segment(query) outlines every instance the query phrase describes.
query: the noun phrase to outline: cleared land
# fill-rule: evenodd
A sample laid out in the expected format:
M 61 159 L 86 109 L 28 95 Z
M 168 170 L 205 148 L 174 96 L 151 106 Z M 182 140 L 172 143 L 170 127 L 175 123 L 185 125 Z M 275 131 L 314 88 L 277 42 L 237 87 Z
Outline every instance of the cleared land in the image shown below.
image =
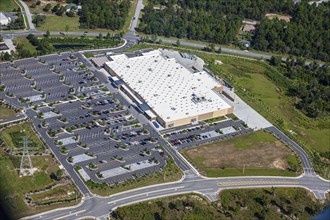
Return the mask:
M 183 155 L 190 160 L 201 173 L 206 176 L 213 177 L 251 175 L 276 175 L 293 176 L 298 175 L 298 170 L 300 170 L 299 162 L 289 148 L 288 148 L 271 134 L 261 131 L 252 133 L 227 140 L 216 142 L 199 147 L 186 150 L 183 150 Z
M 274 19 L 276 18 L 280 20 L 285 20 L 283 21 L 289 22 L 292 18 L 292 17 L 287 15 L 271 14 L 266 14 L 265 16 L 269 19 Z
M 259 62 L 224 56 L 220 60 L 224 63 L 221 65 L 212 64 L 212 69 L 213 69 L 222 76 L 236 83 L 236 87 L 244 88 L 250 92 L 256 99 L 260 99 L 267 106 L 277 115 L 284 119 L 284 123 L 286 130 L 291 130 L 297 133 L 297 136 L 307 142 L 309 146 L 320 152 L 324 152 L 329 151 L 330 141 L 328 137 L 330 132 L 329 118 L 310 119 L 294 108 L 295 99 L 285 95 L 286 91 L 280 88 L 265 75 L 266 70 L 266 65 Z M 268 113 L 261 110 L 259 106 L 248 100 L 245 97 L 241 96 L 246 101 L 254 108 L 264 115 L 268 120 L 273 121 L 272 117 Z M 217 56 L 208 55 L 203 55 L 209 60 Z
M 30 215 L 65 206 L 70 206 L 78 203 L 74 202 L 50 205 L 38 207 L 31 207 L 26 204 L 23 199 L 25 194 L 32 191 L 45 189 L 48 186 L 58 183 L 59 182 L 50 178 L 50 174 L 58 169 L 58 165 L 51 156 L 33 156 L 32 159 L 33 166 L 39 170 L 32 176 L 19 177 L 16 170 L 18 166 L 19 168 L 20 158 L 16 157 L 9 156 L 0 149 L 0 176 L 4 178 L 0 182 L 0 203 L 4 205 L 8 213 L 14 220 L 27 215 Z
M 0 3 L 0 11 L 7 12 L 11 12 L 15 9 L 19 8 L 19 6 L 13 1 L 15 0 L 1 0 Z
M 119 220 L 161 219 L 207 219 L 211 220 L 226 219 L 283 219 L 293 215 L 298 219 L 310 219 L 323 209 L 326 205 L 314 199 L 310 193 L 303 189 L 289 188 L 278 188 L 274 189 L 251 189 L 229 190 L 221 192 L 219 201 L 211 203 L 199 195 L 191 194 L 176 196 L 152 200 L 118 208 L 112 214 L 113 219 Z
M 15 111 L 4 106 L 0 105 L 0 119 L 4 119 L 15 115 L 16 113 Z
M 27 123 L 20 124 L 16 126 L 11 127 L 3 131 L 1 134 L 2 137 L 7 144 L 10 149 L 15 150 L 15 148 L 19 147 L 19 148 L 23 146 L 22 141 L 24 136 L 26 136 L 31 143 L 28 145 L 31 147 L 36 147 L 38 148 L 37 152 L 45 150 L 44 149 L 42 144 L 31 128 L 30 123 L 26 122 Z M 33 150 L 30 152 L 34 152 L 37 150 Z
M 161 172 L 154 173 L 147 176 L 143 176 L 138 178 L 134 180 L 129 180 L 126 182 L 117 185 L 109 186 L 105 183 L 101 184 L 95 183 L 90 180 L 86 182 L 87 187 L 88 186 L 92 193 L 103 196 L 106 196 L 120 192 L 151 185 L 158 184 L 180 180 L 182 178 L 183 174 L 179 167 L 175 163 L 170 157 L 167 161 L 168 163 Z
M 40 204 L 46 204 L 52 202 L 58 202 L 73 199 L 75 199 L 76 195 L 76 192 L 73 186 L 68 184 L 64 185 L 58 186 L 44 192 L 33 194 L 31 195 L 33 202 Z

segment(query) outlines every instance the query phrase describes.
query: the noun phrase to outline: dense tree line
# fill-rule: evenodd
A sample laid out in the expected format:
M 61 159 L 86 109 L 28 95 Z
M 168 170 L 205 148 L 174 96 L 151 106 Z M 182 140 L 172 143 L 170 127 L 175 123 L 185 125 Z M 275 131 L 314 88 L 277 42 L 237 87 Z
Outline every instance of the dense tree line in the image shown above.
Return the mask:
M 233 0 L 235 1 L 224 0 L 149 0 L 149 4 L 144 9 L 144 14 L 139 25 L 138 30 L 147 34 L 151 34 L 198 40 L 202 40 L 214 43 L 226 44 L 236 42 L 237 38 L 236 36 L 244 18 L 260 20 L 261 22 L 257 27 L 257 31 L 252 43 L 253 47 L 260 50 L 285 52 L 295 55 L 315 58 L 323 60 L 330 60 L 329 54 L 330 46 L 328 39 L 330 32 L 330 18 L 329 20 L 330 9 L 329 4 L 325 3 L 318 6 L 310 5 L 305 1 L 295 5 L 292 0 Z M 290 15 L 292 18 L 290 22 L 281 21 L 276 19 L 271 20 L 264 17 L 268 13 L 277 13 Z
M 297 4 L 292 13 L 292 20 L 288 23 L 282 20 L 275 19 L 271 20 L 267 19 L 263 19 L 257 27 L 257 31 L 252 43 L 255 49 L 267 51 L 275 51 L 292 54 L 298 56 L 302 56 L 309 57 L 326 61 L 330 60 L 329 52 L 330 48 L 329 35 L 330 37 L 330 4 L 322 4 L 317 7 L 306 4 Z
M 7 25 L 7 29 L 12 29 L 10 30 L 17 29 L 24 29 L 25 27 L 23 15 L 20 12 L 16 14 L 17 17 L 18 18 L 12 21 Z
M 42 55 L 53 52 L 54 51 L 54 47 L 47 41 L 42 39 L 37 39 L 39 38 L 32 34 L 29 34 L 27 37 L 27 38 L 32 45 L 35 46 L 39 54 L 37 55 Z
M 104 28 L 114 30 L 118 30 L 123 28 L 125 22 L 128 17 L 128 14 L 130 6 L 130 0 L 81 0 L 82 8 L 80 19 L 80 23 L 82 28 L 89 28 L 93 29 L 98 28 Z
M 219 200 L 212 203 L 207 202 L 205 199 L 196 195 L 187 195 L 167 197 L 139 203 L 118 208 L 111 213 L 111 219 L 120 220 L 132 220 L 151 219 L 155 220 L 180 219 L 203 219 L 208 220 L 231 219 L 281 219 L 287 216 L 293 216 L 298 219 L 309 219 L 319 213 L 325 205 L 315 200 L 304 189 L 296 189 L 274 188 L 266 189 L 224 190 L 220 195 Z
M 189 3 L 197 2 L 199 1 L 192 0 L 191 2 L 187 1 L 187 5 L 184 1 L 180 7 L 174 5 L 179 2 L 171 1 L 174 3 L 166 3 L 166 8 L 159 9 L 154 9 L 154 5 L 152 3 L 147 5 L 144 9 L 144 15 L 141 20 L 138 30 L 148 34 L 154 34 L 168 37 L 173 36 L 180 38 L 185 38 L 197 40 L 204 40 L 224 44 L 229 43 L 234 39 L 241 24 L 242 17 L 229 14 L 225 16 L 225 15 L 221 10 L 217 11 L 215 7 L 209 9 L 208 6 L 203 7 L 199 5 L 192 8 Z M 157 3 L 156 0 L 153 2 Z M 200 3 L 205 3 L 204 1 Z
M 285 76 L 289 78 L 292 83 L 288 87 L 288 95 L 294 96 L 298 98 L 298 100 L 296 103 L 296 108 L 300 110 L 310 117 L 316 117 L 320 114 L 324 115 L 330 113 L 330 69 L 328 65 L 320 65 L 316 63 L 305 64 L 305 61 L 301 60 L 294 61 L 296 60 L 290 59 L 292 60 L 288 60 L 282 64 L 278 63 L 273 63 L 276 65 L 282 65 L 280 68 L 282 69 Z
M 35 27 L 40 27 L 41 25 L 45 23 L 46 17 L 45 15 L 38 15 L 40 14 L 34 16 L 32 22 L 37 26 Z

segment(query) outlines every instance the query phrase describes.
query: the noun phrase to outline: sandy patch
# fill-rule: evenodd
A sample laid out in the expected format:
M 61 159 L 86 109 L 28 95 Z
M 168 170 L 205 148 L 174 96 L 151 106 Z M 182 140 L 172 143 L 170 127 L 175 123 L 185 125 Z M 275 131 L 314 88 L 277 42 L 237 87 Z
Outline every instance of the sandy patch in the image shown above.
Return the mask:
M 277 19 L 282 20 L 283 20 L 287 22 L 291 22 L 289 21 L 293 18 L 291 16 L 287 15 L 271 14 L 266 14 L 265 16 L 269 19 L 279 18 Z

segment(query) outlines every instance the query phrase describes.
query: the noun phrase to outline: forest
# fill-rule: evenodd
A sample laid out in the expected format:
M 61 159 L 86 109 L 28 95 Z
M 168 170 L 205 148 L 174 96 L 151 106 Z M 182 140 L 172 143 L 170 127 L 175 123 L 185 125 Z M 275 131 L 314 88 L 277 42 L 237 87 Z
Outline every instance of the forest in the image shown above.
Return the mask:
M 149 0 L 147 5 L 143 10 L 144 14 L 138 27 L 138 31 L 148 34 L 160 35 L 160 36 L 184 38 L 222 44 L 237 43 L 237 35 L 242 23 L 242 19 L 253 19 L 261 22 L 257 26 L 256 33 L 252 41 L 252 47 L 259 50 L 281 52 L 299 56 L 303 56 L 322 60 L 329 61 L 330 42 L 327 40 L 330 33 L 330 13 L 330 3 L 321 4 L 317 7 L 314 5 L 310 5 L 305 1 L 295 5 L 292 0 L 259 0 L 255 1 L 247 0 L 234 1 L 222 0 Z M 269 19 L 264 16 L 268 13 L 277 13 L 292 16 L 291 20 L 288 22 L 276 19 Z
M 81 0 L 82 10 L 80 16 L 80 24 L 82 28 L 88 28 L 92 29 L 99 28 L 104 28 L 114 30 L 118 30 L 122 29 L 126 20 L 128 17 L 129 8 L 131 7 L 130 0 Z
M 316 117 L 320 114 L 324 115 L 330 112 L 330 69 L 328 65 L 320 65 L 316 63 L 312 63 L 306 66 L 304 61 L 297 61 L 293 60 L 287 60 L 282 68 L 285 75 L 294 82 L 291 86 L 288 91 L 288 95 L 294 96 L 298 98 L 298 100 L 296 103 L 296 108 L 304 112 L 308 116 L 312 118 Z

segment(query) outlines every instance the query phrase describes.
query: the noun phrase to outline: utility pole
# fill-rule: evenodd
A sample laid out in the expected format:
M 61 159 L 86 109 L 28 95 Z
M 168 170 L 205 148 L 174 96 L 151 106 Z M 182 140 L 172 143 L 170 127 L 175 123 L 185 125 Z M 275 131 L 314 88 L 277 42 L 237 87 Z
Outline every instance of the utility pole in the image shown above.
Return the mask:
M 30 143 L 31 143 L 26 136 L 23 137 L 23 141 L 19 143 L 23 143 L 23 147 L 21 148 L 17 148 L 17 150 L 23 149 L 23 154 L 21 159 L 20 168 L 20 176 L 22 176 L 27 173 L 26 172 L 31 174 L 30 170 L 31 172 L 33 168 L 33 167 L 29 152 L 29 146 L 27 145 Z M 31 149 L 39 149 L 37 148 L 30 148 Z
M 245 171 L 245 163 L 243 166 L 243 175 Z
M 28 149 L 28 143 L 30 143 L 30 142 L 25 135 L 23 138 L 23 154 L 21 159 L 20 168 L 20 175 L 21 177 L 24 173 L 25 169 L 31 169 L 33 168 L 30 156 Z

